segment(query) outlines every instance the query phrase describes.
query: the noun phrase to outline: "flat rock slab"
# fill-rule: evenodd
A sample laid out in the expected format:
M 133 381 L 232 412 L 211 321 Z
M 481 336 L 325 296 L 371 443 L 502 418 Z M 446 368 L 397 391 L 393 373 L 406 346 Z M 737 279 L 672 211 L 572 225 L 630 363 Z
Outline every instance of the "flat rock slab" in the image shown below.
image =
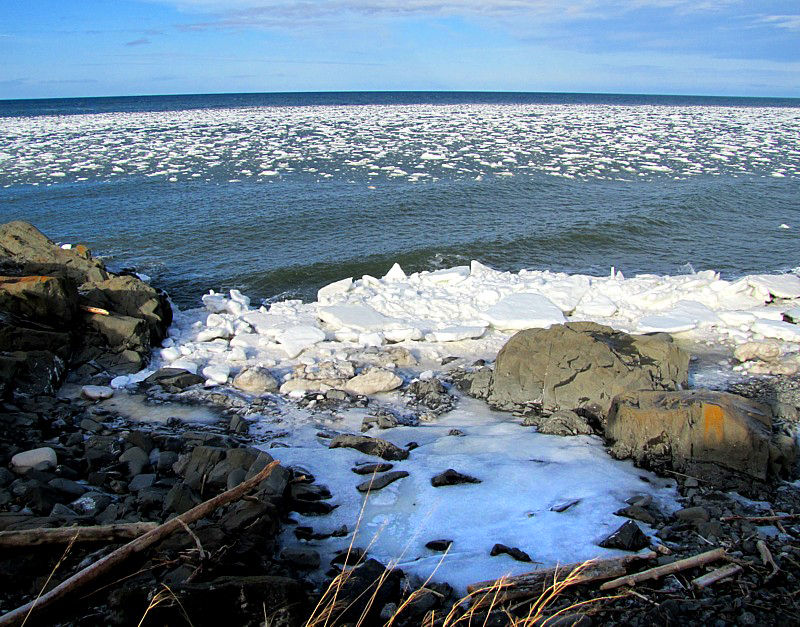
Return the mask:
M 393 468 L 393 464 L 385 462 L 379 462 L 375 463 L 371 462 L 358 464 L 350 469 L 355 473 L 361 475 L 366 475 L 385 472 L 390 470 Z
M 368 455 L 374 455 L 390 461 L 397 461 L 407 459 L 409 454 L 407 450 L 401 448 L 385 440 L 378 438 L 372 438 L 367 436 L 345 435 L 338 435 L 330 443 L 329 448 L 339 448 L 341 447 L 352 448 Z
M 466 474 L 460 473 L 452 469 L 449 469 L 435 476 L 431 480 L 431 485 L 434 487 L 439 487 L 456 485 L 481 483 L 481 480 Z
M 409 476 L 409 473 L 405 471 L 391 471 L 374 477 L 368 480 L 363 482 L 356 487 L 359 492 L 370 492 L 379 490 L 402 478 Z
M 517 561 L 524 562 L 531 562 L 532 560 L 528 554 L 520 549 L 515 547 L 511 547 L 498 543 L 492 547 L 490 554 L 492 556 L 496 556 L 504 554 L 508 555 Z
M 448 550 L 452 545 L 454 541 L 447 539 L 436 540 L 430 541 L 425 544 L 425 547 L 432 551 L 443 552 Z

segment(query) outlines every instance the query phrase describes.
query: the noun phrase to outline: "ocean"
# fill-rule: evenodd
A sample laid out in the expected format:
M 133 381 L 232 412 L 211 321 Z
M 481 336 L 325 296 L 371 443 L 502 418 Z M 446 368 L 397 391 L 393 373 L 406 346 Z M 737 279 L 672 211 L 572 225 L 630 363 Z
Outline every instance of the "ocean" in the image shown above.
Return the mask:
M 204 291 L 236 288 L 258 300 L 314 299 L 317 288 L 344 277 L 381 276 L 397 261 L 408 272 L 446 268 L 476 260 L 503 272 L 530 269 L 605 276 L 612 265 L 626 274 L 678 274 L 688 269 L 715 269 L 727 279 L 758 272 L 783 273 L 800 265 L 797 233 L 800 228 L 800 100 L 583 94 L 450 93 L 388 93 L 237 94 L 0 101 L 0 220 L 27 219 L 55 241 L 85 243 L 113 268 L 133 268 L 152 277 L 181 306 L 197 306 Z
M 234 377 L 249 368 L 266 368 L 282 387 L 245 411 L 252 438 L 286 465 L 300 466 L 330 489 L 335 510 L 329 516 L 292 516 L 324 535 L 347 525 L 349 535 L 301 544 L 287 524 L 280 546 L 314 546 L 325 562 L 350 545 L 369 548 L 369 556 L 422 580 L 445 581 L 463 595 L 470 583 L 531 570 L 530 564 L 491 554 L 495 542 L 517 547 L 543 567 L 614 555 L 596 545 L 622 523 L 614 513 L 644 495 L 666 516 L 680 507 L 675 482 L 609 457 L 597 436 L 557 437 L 522 428 L 522 419 L 458 394 L 456 409 L 435 418 L 408 404 L 405 384 L 493 360 L 514 331 L 588 319 L 634 333 L 666 332 L 692 351 L 689 385 L 723 389 L 734 379 L 800 370 L 800 325 L 800 290 L 798 232 L 800 228 L 800 101 L 607 95 L 386 93 L 227 95 L 0 102 L 0 220 L 27 219 L 58 243 L 87 243 L 112 269 L 131 268 L 148 275 L 178 303 L 173 325 L 145 371 L 112 378 L 108 411 L 135 420 L 174 416 L 207 421 L 208 407 L 142 404 L 129 391 L 159 367 L 182 368 L 203 376 L 205 383 L 186 392 L 190 398 L 244 398 L 230 387 Z M 362 432 L 363 421 L 383 410 L 405 419 L 396 428 L 367 431 L 404 448 L 416 443 L 409 458 L 394 465 L 409 475 L 365 498 L 355 487 L 364 479 L 349 470 L 365 456 L 351 449 L 329 447 L 331 435 Z M 393 383 L 370 398 L 368 407 L 316 405 L 334 376 L 345 379 L 378 363 Z M 448 467 L 473 476 L 483 483 L 440 489 L 430 479 Z M 768 363 L 734 356 L 755 342 L 779 355 Z M 446 538 L 454 542 L 446 558 L 425 548 L 427 541 Z

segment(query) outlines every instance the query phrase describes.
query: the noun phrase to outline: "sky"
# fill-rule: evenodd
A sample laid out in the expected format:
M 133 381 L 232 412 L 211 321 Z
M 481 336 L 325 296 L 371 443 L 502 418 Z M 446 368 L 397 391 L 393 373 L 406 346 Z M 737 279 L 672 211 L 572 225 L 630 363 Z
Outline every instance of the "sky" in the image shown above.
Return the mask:
M 571 92 L 800 97 L 800 0 L 117 0 L 0 0 L 0 99 L 196 93 L 419 90 Z

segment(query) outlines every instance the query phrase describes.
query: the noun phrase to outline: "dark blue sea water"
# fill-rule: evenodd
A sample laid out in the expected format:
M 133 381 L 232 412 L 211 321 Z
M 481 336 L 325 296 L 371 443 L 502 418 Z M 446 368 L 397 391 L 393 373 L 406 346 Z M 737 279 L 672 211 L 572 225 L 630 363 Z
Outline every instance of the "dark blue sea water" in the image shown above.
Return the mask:
M 612 264 L 627 274 L 646 272 L 673 274 L 693 268 L 718 270 L 728 277 L 755 272 L 778 272 L 800 267 L 800 100 L 654 96 L 482 93 L 322 93 L 318 94 L 247 94 L 0 101 L 0 220 L 28 219 L 56 241 L 86 243 L 113 266 L 132 266 L 154 277 L 182 305 L 196 304 L 204 290 L 236 287 L 257 298 L 312 297 L 317 287 L 346 276 L 383 275 L 396 260 L 409 272 L 457 265 L 476 259 L 501 270 L 542 269 L 604 275 Z

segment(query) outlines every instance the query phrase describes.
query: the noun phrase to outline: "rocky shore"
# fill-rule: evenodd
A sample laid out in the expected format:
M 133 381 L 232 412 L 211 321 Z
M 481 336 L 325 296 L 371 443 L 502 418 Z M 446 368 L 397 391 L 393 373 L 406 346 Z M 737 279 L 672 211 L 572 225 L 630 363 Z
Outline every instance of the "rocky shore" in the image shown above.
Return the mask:
M 0 226 L 0 495 L 0 625 L 22 624 L 30 602 L 36 606 L 26 625 L 178 624 L 297 625 L 314 624 L 411 625 L 608 624 L 787 625 L 800 623 L 800 498 L 796 483 L 798 380 L 788 377 L 757 379 L 727 391 L 687 389 L 689 356 L 665 334 L 633 336 L 591 323 L 572 323 L 516 333 L 492 363 L 476 363 L 407 384 L 393 372 L 363 364 L 328 372 L 300 366 L 284 393 L 311 412 L 369 409 L 360 433 L 331 434 L 330 447 L 356 448 L 368 461 L 352 468 L 365 479 L 357 490 L 370 494 L 406 477 L 409 472 L 392 469 L 392 461 L 414 458 L 413 446 L 397 447 L 379 436 L 384 430 L 436 419 L 451 410 L 464 393 L 521 418 L 523 426 L 562 436 L 597 434 L 604 438 L 611 454 L 677 479 L 683 508 L 667 513 L 646 497 L 633 499 L 619 513 L 620 527 L 601 543 L 642 559 L 620 558 L 585 568 L 545 604 L 540 598 L 570 570 L 476 586 L 464 600 L 446 585 L 420 581 L 369 557 L 369 547 L 355 547 L 324 565 L 314 543 L 325 534 L 292 518 L 297 514 L 325 517 L 336 507 L 323 478 L 298 467 L 278 465 L 250 431 L 249 415 L 279 413 L 286 398 L 277 396 L 278 383 L 267 369 L 243 369 L 233 380 L 237 395 L 204 385 L 205 378 L 179 368 L 163 368 L 125 392 L 126 407 L 109 407 L 112 379 L 140 372 L 165 337 L 173 316 L 167 296 L 132 274 L 112 274 L 83 247 L 60 248 L 25 222 Z M 408 402 L 404 414 L 381 405 L 372 394 L 401 385 Z M 473 483 L 478 479 L 451 469 L 429 478 L 434 487 Z M 187 424 L 178 417 L 187 403 L 208 413 L 208 422 Z M 523 550 L 497 542 L 491 552 L 530 561 Z M 610 580 L 639 573 L 652 577 L 608 587 Z M 278 534 L 290 528 L 299 543 L 283 547 Z M 444 537 L 428 548 L 446 553 L 450 541 Z M 309 392 L 307 381 L 323 380 L 328 388 Z M 150 536 L 153 543 L 128 553 L 130 545 Z M 257 482 L 245 494 L 230 496 L 251 479 Z M 391 352 L 394 363 L 403 355 L 390 345 L 375 353 Z M 71 533 L 52 539 L 48 530 L 66 529 Z M 638 522 L 655 530 L 654 537 L 645 536 Z M 142 421 L 147 414 L 166 416 L 162 421 Z M 65 586 L 62 598 L 47 599 Z M 332 532 L 347 536 L 353 526 Z M 107 572 L 96 566 L 113 561 Z

